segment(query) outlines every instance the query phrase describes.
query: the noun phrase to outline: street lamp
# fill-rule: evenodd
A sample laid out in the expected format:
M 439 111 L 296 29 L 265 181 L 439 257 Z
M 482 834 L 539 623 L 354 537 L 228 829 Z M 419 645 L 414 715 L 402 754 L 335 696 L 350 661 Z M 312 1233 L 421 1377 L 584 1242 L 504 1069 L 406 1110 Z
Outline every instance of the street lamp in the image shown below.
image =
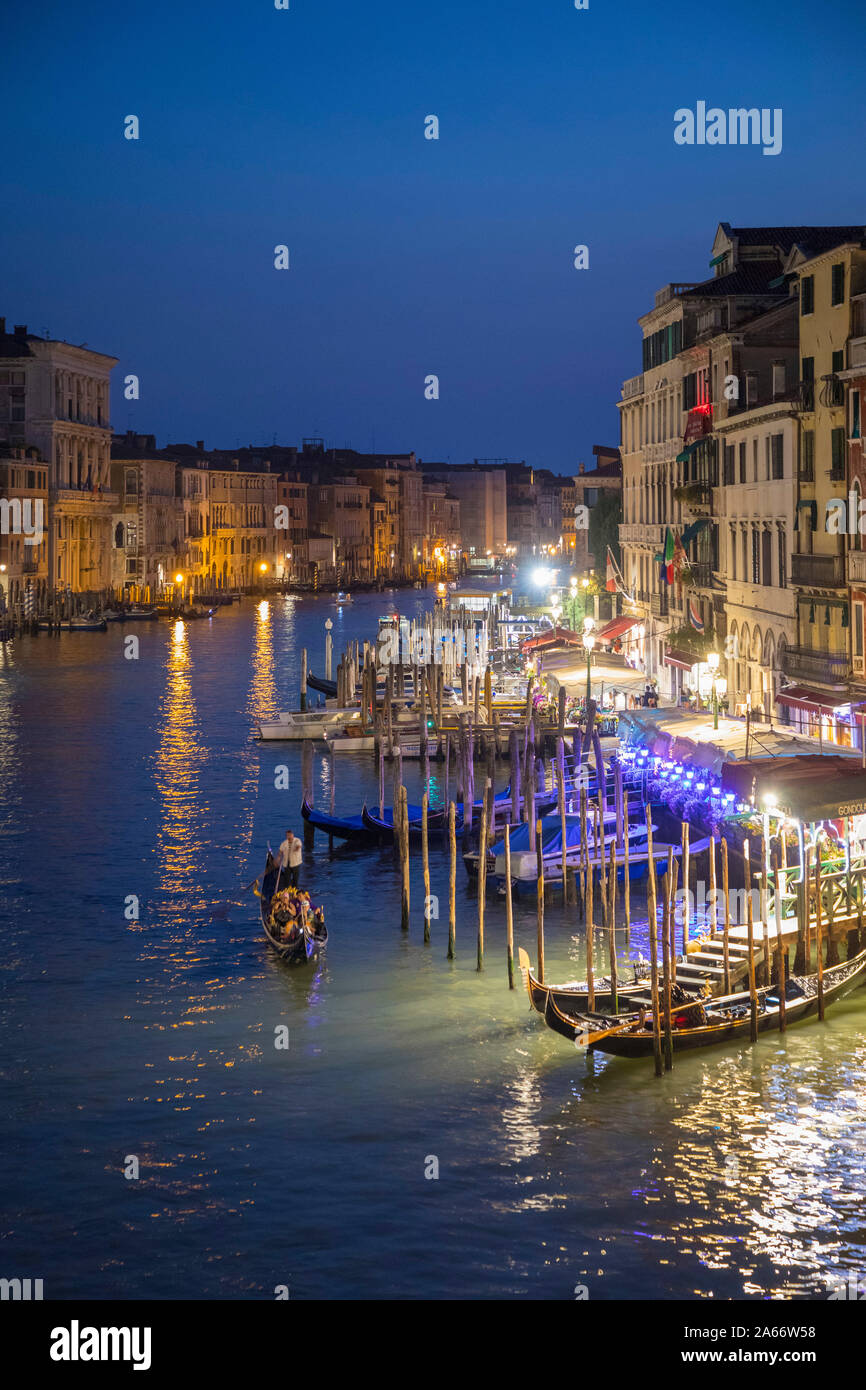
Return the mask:
M 712 650 L 707 656 L 707 662 L 710 672 L 712 689 L 713 709 L 713 727 L 716 731 L 719 727 L 718 718 L 718 671 L 720 660 L 719 654 Z
M 586 694 L 587 716 L 588 718 L 591 696 L 591 668 L 592 652 L 596 638 L 593 629 L 594 624 L 592 618 L 586 617 L 584 621 L 583 645 L 586 652 L 587 666 L 587 683 Z

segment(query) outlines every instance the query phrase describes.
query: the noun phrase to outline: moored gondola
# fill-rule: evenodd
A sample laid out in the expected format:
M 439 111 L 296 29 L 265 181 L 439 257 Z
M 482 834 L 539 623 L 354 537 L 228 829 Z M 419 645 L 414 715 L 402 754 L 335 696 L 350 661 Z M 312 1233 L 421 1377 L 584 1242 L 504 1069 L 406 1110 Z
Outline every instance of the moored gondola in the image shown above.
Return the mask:
M 307 686 L 312 689 L 329 697 L 336 698 L 337 694 L 337 685 L 336 681 L 330 680 L 317 676 L 312 673 L 308 673 L 307 678 Z
M 302 965 L 314 959 L 327 942 L 328 932 L 324 920 L 308 925 L 298 922 L 282 927 L 272 917 L 272 902 L 282 887 L 278 865 L 269 850 L 259 893 L 261 918 L 264 931 L 269 944 L 282 960 L 291 965 Z
M 652 1010 L 606 1017 L 600 1013 L 570 1012 L 558 1004 L 553 991 L 548 991 L 545 1007 L 545 1020 L 550 1028 L 576 1045 L 626 1058 L 648 1057 L 654 1053 Z M 671 1033 L 673 1051 L 678 1052 L 749 1038 L 751 1030 L 750 996 L 747 990 L 713 1000 L 692 1002 L 675 1008 Z M 816 1013 L 818 1008 L 818 978 L 816 974 L 789 977 L 785 990 L 785 1019 L 788 1026 Z M 866 972 L 866 953 L 866 949 L 847 961 L 823 970 L 823 995 L 825 1007 L 863 982 Z M 771 985 L 757 991 L 759 1033 L 778 1028 L 780 1001 L 777 986 Z
M 364 822 L 363 814 L 349 817 L 335 817 L 314 808 L 305 797 L 302 802 L 301 811 L 302 817 L 315 828 L 334 837 L 348 841 L 369 844 L 375 839 L 375 834 Z
M 545 1016 L 548 997 L 552 994 L 558 1008 L 567 1013 L 584 1013 L 589 1005 L 588 985 L 584 980 L 555 985 L 543 984 L 533 975 L 528 953 L 521 947 L 518 951 L 520 968 L 523 972 L 528 994 L 533 1007 L 540 1015 Z M 617 1011 L 634 1010 L 641 1003 L 650 1004 L 649 962 L 642 959 L 630 963 L 632 979 L 625 978 L 617 983 L 616 1000 Z M 610 978 L 604 975 L 594 983 L 594 1010 L 603 1013 L 614 1008 L 614 998 Z
M 361 814 L 363 822 L 374 835 L 383 840 L 394 840 L 394 815 L 393 808 L 385 808 L 383 819 L 374 812 L 369 810 L 365 803 Z M 447 828 L 447 807 L 435 807 L 428 810 L 428 834 L 437 833 Z M 422 833 L 423 808 L 416 805 L 408 805 L 410 835 L 417 836 Z

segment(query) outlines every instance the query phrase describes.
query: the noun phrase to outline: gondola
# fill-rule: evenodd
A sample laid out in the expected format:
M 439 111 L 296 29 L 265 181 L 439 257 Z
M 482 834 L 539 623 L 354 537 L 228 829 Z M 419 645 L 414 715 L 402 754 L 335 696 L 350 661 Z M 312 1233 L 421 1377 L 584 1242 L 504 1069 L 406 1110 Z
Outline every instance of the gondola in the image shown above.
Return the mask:
M 337 685 L 336 681 L 330 680 L 317 676 L 312 673 L 308 673 L 307 678 L 307 686 L 312 689 L 329 697 L 337 698 Z
M 334 837 L 353 842 L 371 843 L 375 839 L 375 835 L 365 823 L 362 814 L 343 818 L 331 816 L 314 808 L 305 797 L 302 802 L 301 809 L 302 817 L 314 827 Z
M 523 973 L 531 1005 L 540 1015 L 545 1016 L 548 997 L 552 995 L 558 1008 L 567 1014 L 584 1013 L 588 1007 L 588 989 L 585 981 L 552 985 L 543 984 L 533 975 L 529 957 L 522 947 L 518 949 L 520 967 Z M 616 998 L 618 1011 L 635 1009 L 640 1004 L 651 1005 L 650 990 L 650 963 L 642 959 L 630 963 L 632 978 L 618 981 Z M 605 976 L 594 982 L 594 1011 L 605 1013 L 613 1008 L 614 1000 L 610 978 Z
M 559 1006 L 551 990 L 545 1004 L 545 1020 L 550 1028 L 573 1043 L 590 1051 L 599 1050 L 625 1058 L 649 1057 L 654 1053 L 652 1012 L 606 1017 L 600 1013 L 570 1012 Z M 673 1009 L 672 1044 L 674 1052 L 690 1050 L 750 1037 L 751 1023 L 750 997 L 747 990 L 706 1002 L 696 1001 Z M 825 1007 L 863 982 L 866 972 L 866 953 L 866 949 L 848 960 L 823 971 L 823 992 Z M 818 1012 L 818 982 L 815 973 L 804 976 L 790 976 L 785 986 L 786 1024 L 792 1024 Z M 758 1008 L 757 1026 L 760 1033 L 779 1028 L 779 1001 L 778 986 L 770 985 L 757 990 Z
M 384 817 L 380 819 L 378 815 L 368 809 L 365 802 L 361 814 L 363 822 L 374 835 L 383 840 L 394 840 L 394 815 L 393 808 L 385 808 Z M 428 832 L 432 834 L 447 829 L 447 807 L 437 807 L 428 810 Z M 421 834 L 423 811 L 422 806 L 408 805 L 410 835 L 417 836 Z
M 259 895 L 262 925 L 268 942 L 279 957 L 289 965 L 302 965 L 314 959 L 327 942 L 328 932 L 324 922 L 315 933 L 307 929 L 298 929 L 296 936 L 291 942 L 277 938 L 269 925 L 272 899 L 279 888 L 279 869 L 270 851 L 267 858 Z

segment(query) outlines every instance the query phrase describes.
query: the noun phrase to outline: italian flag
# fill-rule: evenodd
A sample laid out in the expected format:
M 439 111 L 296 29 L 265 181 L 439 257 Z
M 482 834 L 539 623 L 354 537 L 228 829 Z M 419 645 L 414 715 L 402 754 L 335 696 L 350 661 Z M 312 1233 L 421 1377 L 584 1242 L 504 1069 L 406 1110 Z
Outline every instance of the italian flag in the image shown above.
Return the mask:
M 665 571 L 666 582 L 671 585 L 674 580 L 674 559 L 675 549 L 674 538 L 672 532 L 669 527 L 666 531 L 663 562 Z

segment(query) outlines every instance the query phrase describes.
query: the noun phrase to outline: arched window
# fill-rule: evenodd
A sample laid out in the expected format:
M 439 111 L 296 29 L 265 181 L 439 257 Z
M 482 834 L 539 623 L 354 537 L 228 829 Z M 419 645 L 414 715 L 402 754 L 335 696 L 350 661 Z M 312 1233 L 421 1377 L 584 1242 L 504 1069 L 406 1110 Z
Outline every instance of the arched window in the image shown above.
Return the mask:
M 124 542 L 124 526 L 122 522 L 118 522 L 115 528 L 115 533 L 114 540 L 115 548 L 123 548 Z

